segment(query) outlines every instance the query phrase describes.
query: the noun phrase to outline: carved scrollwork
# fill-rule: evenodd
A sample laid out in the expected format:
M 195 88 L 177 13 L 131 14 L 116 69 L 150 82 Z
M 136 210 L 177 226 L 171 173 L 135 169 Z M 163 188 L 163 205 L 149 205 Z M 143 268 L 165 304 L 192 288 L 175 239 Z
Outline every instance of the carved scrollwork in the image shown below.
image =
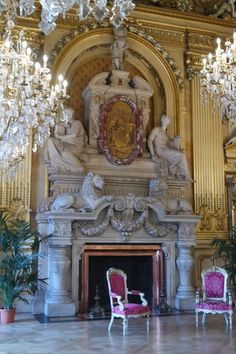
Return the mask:
M 143 227 L 151 237 L 161 237 L 170 236 L 176 233 L 177 227 L 176 225 L 161 223 L 155 218 L 154 220 L 151 212 L 149 216 L 150 206 L 155 204 L 156 200 L 155 198 L 139 198 L 130 193 L 125 197 L 118 197 L 109 207 L 102 211 L 97 221 L 76 222 L 74 227 L 79 229 L 82 234 L 88 237 L 95 237 L 100 235 L 107 229 L 109 225 L 120 233 L 124 241 L 133 232 Z

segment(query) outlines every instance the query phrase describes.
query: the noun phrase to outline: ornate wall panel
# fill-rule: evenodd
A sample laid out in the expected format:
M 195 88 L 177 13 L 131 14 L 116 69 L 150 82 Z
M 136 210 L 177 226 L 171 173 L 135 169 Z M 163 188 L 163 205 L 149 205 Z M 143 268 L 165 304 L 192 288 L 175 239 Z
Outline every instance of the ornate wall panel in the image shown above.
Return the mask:
M 200 87 L 199 78 L 195 77 L 192 81 L 191 87 L 192 89 L 192 106 L 193 128 L 193 150 L 194 172 L 194 178 L 196 182 L 194 186 L 195 202 L 195 212 L 199 213 L 203 216 L 202 220 L 198 225 L 198 232 L 202 233 L 225 232 L 227 227 L 225 211 L 226 210 L 225 201 L 224 161 L 223 148 L 223 139 L 222 122 L 218 114 L 212 113 L 212 107 L 211 103 L 207 106 L 201 105 L 200 92 Z
M 25 160 L 21 164 L 17 171 L 15 176 L 11 176 L 11 175 L 0 172 L 0 209 L 9 209 L 11 203 L 14 198 L 20 198 L 24 205 L 26 209 L 29 209 L 30 205 L 31 180 L 31 165 L 32 151 L 30 146 L 27 153 Z

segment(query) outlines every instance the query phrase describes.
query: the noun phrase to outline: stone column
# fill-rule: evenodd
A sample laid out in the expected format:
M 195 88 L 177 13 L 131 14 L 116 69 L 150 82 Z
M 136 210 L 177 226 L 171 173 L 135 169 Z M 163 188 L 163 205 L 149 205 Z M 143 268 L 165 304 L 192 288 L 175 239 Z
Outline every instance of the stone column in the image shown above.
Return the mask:
M 50 221 L 50 232 L 53 232 L 54 236 L 50 239 L 49 244 L 48 271 L 48 289 L 46 294 L 45 313 L 48 316 L 71 316 L 75 315 L 75 304 L 72 300 L 71 295 L 71 249 L 72 227 L 72 220 L 56 220 L 52 218 Z
M 176 308 L 184 310 L 194 309 L 195 297 L 195 292 L 192 284 L 194 260 L 192 256 L 192 248 L 195 244 L 195 224 L 184 224 L 180 223 L 178 229 L 178 236 L 177 245 L 179 253 L 176 261 L 179 274 L 179 285 L 177 289 L 176 300 Z

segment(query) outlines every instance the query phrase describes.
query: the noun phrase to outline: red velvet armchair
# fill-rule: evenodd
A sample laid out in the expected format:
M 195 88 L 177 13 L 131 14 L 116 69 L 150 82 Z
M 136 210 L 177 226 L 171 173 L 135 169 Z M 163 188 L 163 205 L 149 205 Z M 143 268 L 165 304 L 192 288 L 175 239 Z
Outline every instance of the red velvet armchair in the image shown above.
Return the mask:
M 227 283 L 228 275 L 225 269 L 217 267 L 213 267 L 202 271 L 201 275 L 202 281 L 202 289 L 198 289 L 196 295 L 196 304 L 195 308 L 196 320 L 196 324 L 198 327 L 198 314 L 202 311 L 202 323 L 205 324 L 206 315 L 210 313 L 213 314 L 223 314 L 225 318 L 226 325 L 228 325 L 228 320 L 229 318 L 230 328 L 232 328 L 232 315 L 233 313 L 231 292 L 227 288 Z
M 149 327 L 149 323 L 150 309 L 145 298 L 143 293 L 137 290 L 128 291 L 127 286 L 127 277 L 125 273 L 119 269 L 111 268 L 106 272 L 111 308 L 111 319 L 109 324 L 108 331 L 110 331 L 114 320 L 114 318 L 123 318 L 123 332 L 124 334 L 128 326 L 128 319 L 131 317 L 147 317 L 147 330 Z M 142 304 L 130 303 L 128 301 L 128 294 L 136 295 L 140 297 Z

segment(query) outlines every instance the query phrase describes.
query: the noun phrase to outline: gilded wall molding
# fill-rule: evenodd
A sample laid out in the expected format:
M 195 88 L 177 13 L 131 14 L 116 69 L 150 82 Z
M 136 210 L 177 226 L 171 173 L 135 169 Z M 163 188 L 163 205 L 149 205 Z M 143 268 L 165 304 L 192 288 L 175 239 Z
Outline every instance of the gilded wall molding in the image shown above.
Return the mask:
M 186 51 L 185 54 L 185 73 L 186 77 L 188 80 L 192 80 L 195 76 L 197 76 L 202 67 L 202 55 L 197 53 L 194 53 Z
M 210 233 L 225 232 L 227 228 L 226 215 L 226 197 L 224 169 L 223 137 L 222 130 L 222 121 L 219 114 L 213 114 L 212 101 L 207 105 L 201 104 L 200 89 L 200 79 L 195 76 L 191 82 L 192 110 L 193 147 L 194 175 L 196 182 L 194 185 L 194 197 L 195 212 L 200 214 L 204 217 L 198 226 L 198 232 L 202 233 L 206 232 Z
M 158 73 L 149 61 L 140 54 L 133 50 L 129 48 L 128 50 L 127 48 L 127 53 L 128 53 L 139 60 L 145 64 L 149 71 L 155 79 L 157 81 L 158 85 L 160 88 L 161 92 L 161 96 L 164 97 L 165 95 L 163 84 Z
M 212 212 L 209 207 L 205 204 L 204 204 L 200 206 L 199 211 L 197 214 L 201 216 L 201 221 L 197 224 L 196 228 L 196 232 L 201 233 L 223 233 L 227 232 L 227 215 L 223 209 L 219 208 Z
M 0 170 L 0 209 L 9 210 L 13 209 L 13 204 L 20 200 L 19 207 L 20 205 L 21 209 L 23 204 L 26 212 L 27 210 L 28 216 L 25 218 L 29 219 L 30 206 L 31 188 L 31 161 L 32 157 L 31 142 L 28 148 L 25 159 L 21 163 L 14 175 L 14 178 L 12 178 L 11 174 Z
M 73 30 L 63 36 L 62 37 L 56 44 L 50 53 L 48 63 L 49 66 L 52 66 L 55 60 L 61 51 L 68 43 L 72 41 L 81 34 L 89 32 L 93 30 L 98 29 L 106 28 L 111 29 L 110 25 L 106 22 L 101 22 L 103 23 L 91 23 L 85 24 L 81 26 L 76 30 Z

